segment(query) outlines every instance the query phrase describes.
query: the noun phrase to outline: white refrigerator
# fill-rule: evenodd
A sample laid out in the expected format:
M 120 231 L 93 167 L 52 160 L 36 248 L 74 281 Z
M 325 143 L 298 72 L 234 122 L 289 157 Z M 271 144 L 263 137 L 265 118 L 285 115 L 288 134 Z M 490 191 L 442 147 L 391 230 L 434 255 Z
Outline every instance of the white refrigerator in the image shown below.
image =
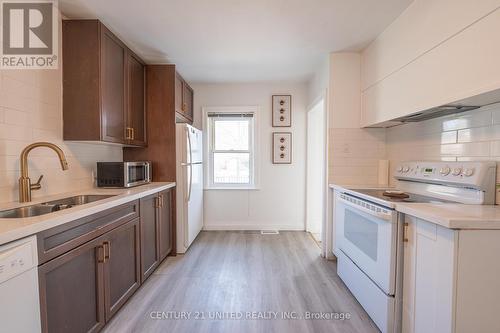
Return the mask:
M 201 131 L 187 124 L 176 124 L 176 157 L 177 179 L 176 195 L 177 207 L 177 253 L 185 253 L 200 232 L 203 226 L 203 156 L 202 135 Z

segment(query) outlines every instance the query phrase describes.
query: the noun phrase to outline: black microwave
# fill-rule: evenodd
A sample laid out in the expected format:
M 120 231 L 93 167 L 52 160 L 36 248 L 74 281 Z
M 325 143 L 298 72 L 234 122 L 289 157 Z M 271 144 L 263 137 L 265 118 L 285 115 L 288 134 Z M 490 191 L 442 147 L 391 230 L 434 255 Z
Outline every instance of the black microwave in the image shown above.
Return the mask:
M 151 181 L 151 173 L 150 162 L 144 161 L 139 162 L 97 162 L 97 187 L 114 188 L 128 188 L 152 182 Z

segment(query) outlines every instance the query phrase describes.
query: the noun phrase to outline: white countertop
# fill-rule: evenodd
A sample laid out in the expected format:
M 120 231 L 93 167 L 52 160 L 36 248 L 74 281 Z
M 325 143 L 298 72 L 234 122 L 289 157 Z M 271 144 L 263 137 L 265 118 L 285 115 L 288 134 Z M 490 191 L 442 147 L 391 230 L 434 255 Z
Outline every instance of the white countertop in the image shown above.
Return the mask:
M 500 206 L 494 205 L 470 205 L 455 203 L 416 203 L 396 202 L 393 207 L 398 211 L 442 226 L 451 229 L 500 229 Z M 347 185 L 330 184 L 330 188 L 337 190 L 346 190 L 386 188 L 387 187 L 374 186 L 368 185 L 364 186 L 358 185 L 351 186 Z
M 171 188 L 175 186 L 175 182 L 156 182 L 144 185 L 127 189 L 107 189 L 97 188 L 79 191 L 63 193 L 44 197 L 31 202 L 22 204 L 18 202 L 0 204 L 0 211 L 59 199 L 79 195 L 95 194 L 100 195 L 113 195 L 115 196 L 90 203 L 47 214 L 38 216 L 23 218 L 0 218 L 0 245 L 35 234 L 37 233 L 74 220 L 97 213 L 104 210 L 130 202 L 157 192 Z
M 451 229 L 500 229 L 500 206 L 492 205 L 473 205 L 446 203 L 396 203 L 396 209 L 401 212 L 442 226 Z

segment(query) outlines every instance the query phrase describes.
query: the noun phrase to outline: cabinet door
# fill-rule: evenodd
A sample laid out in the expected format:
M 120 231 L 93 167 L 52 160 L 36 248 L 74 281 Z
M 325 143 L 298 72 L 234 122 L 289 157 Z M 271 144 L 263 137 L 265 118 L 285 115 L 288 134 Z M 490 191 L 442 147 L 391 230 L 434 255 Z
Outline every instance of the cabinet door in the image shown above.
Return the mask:
M 408 216 L 405 217 L 404 238 L 404 245 L 403 284 L 403 298 L 402 321 L 402 332 L 407 333 L 414 333 L 414 316 L 415 310 L 414 306 L 415 296 L 415 279 L 416 239 L 415 235 L 416 223 L 415 218 Z
M 39 271 L 40 298 L 42 325 L 43 332 L 98 332 L 105 324 L 104 302 L 104 281 L 103 270 L 104 250 L 102 244 L 102 238 L 98 238 L 79 247 L 40 266 Z
M 186 83 L 184 81 L 183 90 L 183 103 L 184 113 L 187 118 L 192 121 L 193 119 L 193 91 L 191 87 Z
M 164 259 L 171 252 L 172 248 L 172 227 L 173 217 L 172 190 L 167 190 L 160 193 L 160 202 L 161 202 L 159 210 L 160 210 L 159 237 L 160 261 Z
M 175 111 L 178 113 L 183 114 L 183 80 L 178 73 L 176 73 L 175 78 Z
M 127 58 L 128 86 L 128 127 L 132 129 L 130 144 L 144 146 L 146 145 L 145 100 L 145 75 L 144 66 L 141 60 L 140 60 L 134 55 L 129 53 Z
M 141 221 L 140 225 L 141 235 L 141 281 L 145 281 L 158 265 L 160 261 L 159 256 L 159 212 L 158 208 L 159 196 L 155 194 L 141 199 L 140 201 Z
M 108 30 L 103 26 L 101 26 L 102 31 L 101 40 L 101 80 L 102 94 L 101 98 L 102 136 L 103 141 L 119 143 L 125 143 L 126 110 L 125 109 L 125 62 L 126 50 L 123 44 Z
M 139 217 L 113 230 L 105 235 L 104 246 L 104 255 L 105 259 L 104 268 L 105 294 L 105 304 L 106 320 L 109 320 L 130 297 L 140 285 L 140 258 L 139 235 Z
M 403 332 L 423 333 L 428 332 L 453 332 L 453 292 L 455 283 L 454 270 L 455 242 L 455 232 L 432 223 L 413 217 L 407 217 L 408 227 L 408 241 L 405 248 L 405 255 L 403 291 Z

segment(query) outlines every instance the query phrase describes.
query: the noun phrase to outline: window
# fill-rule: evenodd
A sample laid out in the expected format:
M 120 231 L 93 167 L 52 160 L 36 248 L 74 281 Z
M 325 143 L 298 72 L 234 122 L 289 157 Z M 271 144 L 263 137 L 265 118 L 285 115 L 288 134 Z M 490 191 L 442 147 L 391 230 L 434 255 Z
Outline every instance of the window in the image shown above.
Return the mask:
M 229 108 L 205 108 L 208 148 L 207 188 L 255 188 L 256 183 L 255 160 L 255 127 L 256 117 L 255 108 L 227 107 Z

